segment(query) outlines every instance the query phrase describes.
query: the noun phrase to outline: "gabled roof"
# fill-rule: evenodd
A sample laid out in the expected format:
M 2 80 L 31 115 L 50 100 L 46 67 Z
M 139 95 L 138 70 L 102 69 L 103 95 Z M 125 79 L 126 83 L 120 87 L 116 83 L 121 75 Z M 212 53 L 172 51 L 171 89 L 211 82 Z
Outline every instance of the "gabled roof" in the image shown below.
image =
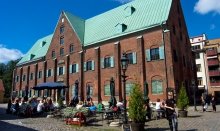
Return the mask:
M 84 46 L 86 46 L 106 40 L 124 35 L 157 26 L 168 19 L 169 14 L 171 6 L 172 0 L 135 0 L 131 2 L 101 14 L 94 17 L 86 20 L 85 25 L 85 29 Z M 115 28 L 115 27 L 118 23 L 127 25 L 127 27 L 125 31 L 120 33 L 119 34 Z M 125 8 L 128 8 L 126 7 L 131 7 L 135 8 L 135 10 L 131 15 L 127 17 L 126 14 Z
M 52 39 L 53 34 L 49 35 L 38 40 L 36 42 L 33 46 L 24 56 L 17 64 L 18 65 L 19 65 L 23 64 L 27 62 L 36 60 L 45 56 L 47 52 Z
M 3 83 L 3 82 L 0 78 L 0 91 L 5 91 Z
M 85 20 L 82 19 L 69 13 L 70 12 L 64 12 L 64 14 L 68 20 L 72 27 L 72 28 L 76 33 L 78 37 L 82 44 L 83 43 L 84 43 L 85 26 Z

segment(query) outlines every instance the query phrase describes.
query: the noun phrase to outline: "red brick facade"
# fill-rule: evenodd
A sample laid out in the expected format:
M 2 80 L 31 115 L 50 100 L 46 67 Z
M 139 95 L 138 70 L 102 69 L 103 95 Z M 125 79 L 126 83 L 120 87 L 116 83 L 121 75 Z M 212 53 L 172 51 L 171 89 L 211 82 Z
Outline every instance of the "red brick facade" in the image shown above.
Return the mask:
M 14 78 L 23 76 L 25 73 L 27 78 L 23 82 L 20 78 L 19 81 L 14 83 L 14 91 L 24 90 L 27 85 L 30 89 L 38 84 L 44 82 L 59 81 L 63 82 L 69 87 L 66 91 L 66 99 L 72 99 L 72 87 L 74 84 L 75 80 L 79 80 L 79 94 L 82 100 L 86 98 L 86 86 L 89 84 L 93 89 L 92 97 L 94 101 L 109 101 L 110 96 L 104 96 L 104 86 L 109 82 L 111 77 L 113 77 L 115 81 L 116 90 L 116 98 L 121 101 L 123 97 L 123 91 L 121 74 L 120 59 L 123 52 L 129 53 L 136 52 L 136 64 L 129 64 L 126 74 L 128 76 L 127 83 L 132 83 L 136 82 L 141 84 L 142 89 L 145 81 L 149 84 L 149 96 L 152 101 L 154 101 L 158 98 L 162 99 L 166 98 L 166 92 L 168 87 L 174 89 L 177 93 L 182 81 L 187 88 L 189 95 L 191 95 L 191 80 L 196 79 L 195 62 L 193 58 L 186 26 L 179 1 L 173 1 L 168 21 L 162 26 L 155 27 L 150 29 L 138 32 L 99 43 L 94 44 L 89 46 L 83 47 L 80 41 L 68 21 L 62 13 L 57 25 L 49 48 L 44 60 L 40 60 L 36 62 L 17 67 L 14 72 Z M 165 54 L 163 59 L 147 61 L 146 50 L 162 47 L 160 46 L 164 45 Z M 152 80 L 158 80 L 162 81 L 163 92 L 160 94 L 152 94 Z M 102 63 L 101 58 L 112 57 L 114 58 L 114 67 L 102 68 Z M 88 61 L 94 61 L 94 70 L 84 71 L 84 62 Z M 76 63 L 78 64 L 78 72 L 74 73 L 69 73 L 69 66 Z M 65 67 L 65 71 L 64 75 L 58 75 L 57 72 L 58 67 Z M 46 77 L 47 69 L 53 69 L 53 73 L 52 77 Z M 27 80 L 31 73 L 35 74 L 33 80 Z M 74 51 L 70 53 L 69 48 L 72 43 L 74 47 Z M 42 79 L 37 77 L 39 71 L 43 72 Z M 62 25 L 65 29 L 64 33 L 60 33 L 60 28 Z M 60 45 L 60 38 L 64 37 L 64 44 Z M 60 48 L 64 48 L 64 54 L 60 56 Z M 55 58 L 52 58 L 52 51 L 55 51 L 56 55 Z M 163 29 L 169 29 L 169 32 L 164 32 Z M 62 22 L 62 17 L 65 20 Z M 53 90 L 52 95 L 55 93 Z

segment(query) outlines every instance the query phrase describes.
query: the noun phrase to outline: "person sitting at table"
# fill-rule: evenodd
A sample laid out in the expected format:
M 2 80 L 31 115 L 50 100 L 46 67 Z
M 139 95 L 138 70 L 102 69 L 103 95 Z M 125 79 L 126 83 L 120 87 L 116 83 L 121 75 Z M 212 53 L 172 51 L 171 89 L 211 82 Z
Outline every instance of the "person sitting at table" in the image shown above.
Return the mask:
M 89 109 L 92 114 L 95 114 L 97 109 L 97 108 L 92 101 L 90 108 L 89 106 Z
M 43 100 L 40 100 L 40 101 L 37 107 L 37 111 L 38 113 L 42 113 L 44 108 L 44 105 Z
M 76 106 L 77 111 L 78 110 L 83 107 L 83 102 L 81 100 Z

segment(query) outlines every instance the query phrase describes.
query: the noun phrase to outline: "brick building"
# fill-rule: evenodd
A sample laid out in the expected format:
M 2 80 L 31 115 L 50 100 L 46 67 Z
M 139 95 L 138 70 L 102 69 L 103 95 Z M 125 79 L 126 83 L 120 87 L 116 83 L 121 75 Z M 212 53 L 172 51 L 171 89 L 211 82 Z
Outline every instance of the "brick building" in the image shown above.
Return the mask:
M 207 60 L 208 65 L 209 79 L 210 84 L 209 87 L 209 92 L 208 90 L 209 94 L 210 94 L 214 93 L 217 97 L 219 102 L 220 100 L 220 88 L 219 90 L 220 84 L 220 70 L 219 72 L 220 66 L 219 64 L 220 60 L 220 39 L 214 39 L 212 40 L 208 40 L 206 43 L 206 47 L 205 45 L 206 50 Z
M 0 79 L 0 103 L 3 103 L 4 99 L 5 88 L 4 87 L 3 81 Z
M 126 52 L 129 59 L 129 64 L 126 73 L 128 77 L 126 83 L 126 91 L 128 98 L 133 82 L 139 82 L 143 88 L 144 82 L 147 82 L 149 86 L 149 97 L 154 102 L 156 98 L 165 99 L 168 89 L 178 92 L 179 88 L 182 82 L 187 89 L 188 93 L 191 97 L 192 89 L 191 81 L 196 79 L 195 62 L 191 51 L 191 47 L 183 14 L 179 0 L 136 0 L 86 20 L 84 20 L 67 12 L 61 13 L 53 34 L 40 39 L 33 46 L 23 58 L 19 62 L 14 72 L 14 76 L 13 91 L 18 94 L 24 96 L 26 90 L 30 91 L 29 95 L 33 95 L 31 88 L 40 83 L 47 82 L 62 82 L 68 86 L 68 89 L 59 91 L 54 90 L 50 91 L 38 92 L 37 96 L 48 95 L 53 97 L 60 93 L 66 95 L 67 101 L 73 97 L 74 89 L 74 81 L 79 80 L 79 95 L 81 100 L 85 99 L 86 95 L 86 87 L 90 85 L 90 94 L 94 101 L 107 101 L 110 99 L 109 86 L 111 77 L 113 77 L 115 84 L 116 97 L 119 101 L 123 99 L 123 92 L 120 60 L 123 52 Z

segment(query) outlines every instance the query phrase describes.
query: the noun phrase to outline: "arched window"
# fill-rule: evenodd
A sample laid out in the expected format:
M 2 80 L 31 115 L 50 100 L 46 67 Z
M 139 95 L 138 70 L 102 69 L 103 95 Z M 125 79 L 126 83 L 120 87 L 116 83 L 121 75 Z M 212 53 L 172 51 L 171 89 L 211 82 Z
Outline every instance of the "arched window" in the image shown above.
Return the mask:
M 161 77 L 160 76 L 156 76 L 154 77 L 153 77 L 151 82 L 152 90 L 152 94 L 163 94 L 163 82 Z

